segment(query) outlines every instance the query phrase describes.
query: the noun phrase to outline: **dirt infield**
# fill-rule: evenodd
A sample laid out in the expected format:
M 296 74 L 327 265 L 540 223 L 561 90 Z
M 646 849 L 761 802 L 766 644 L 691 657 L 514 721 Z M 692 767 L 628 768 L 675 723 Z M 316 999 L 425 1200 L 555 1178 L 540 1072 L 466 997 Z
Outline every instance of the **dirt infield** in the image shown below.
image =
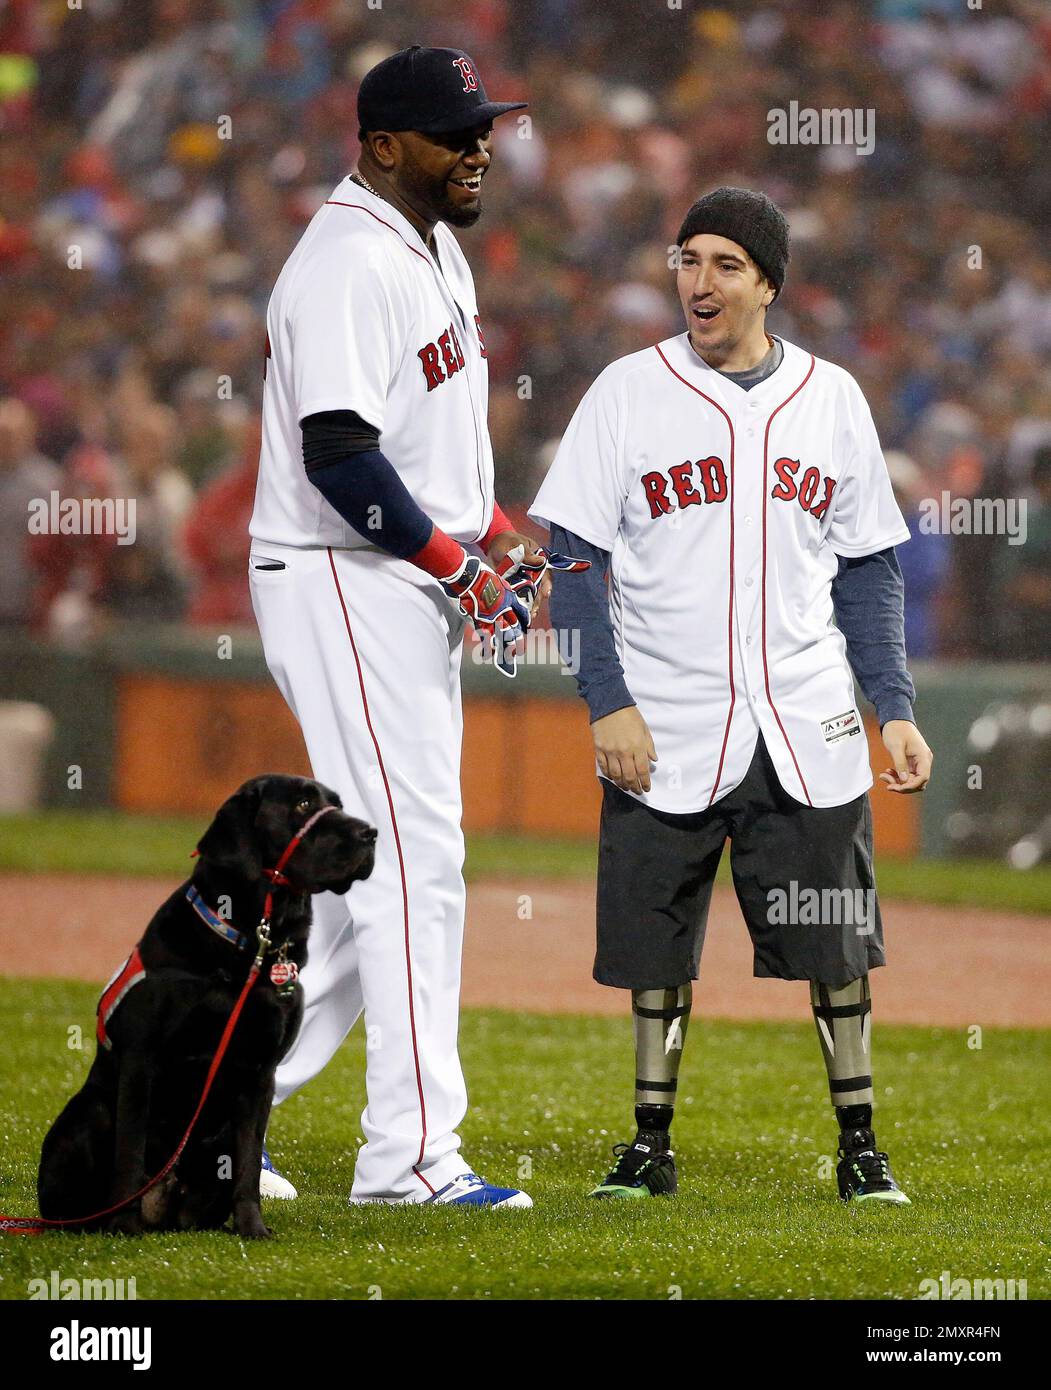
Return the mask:
M 947 1026 L 1051 1026 L 1051 927 L 1047 918 L 901 902 L 882 904 L 890 964 L 873 978 L 880 1020 Z M 623 1013 L 623 992 L 599 987 L 590 978 L 593 937 L 593 887 L 590 883 L 538 882 L 524 898 L 521 884 L 493 880 L 470 885 L 462 999 L 469 1005 L 548 1012 Z M 127 954 L 158 904 L 176 886 L 172 880 L 46 875 L 0 875 L 0 975 L 59 976 L 104 982 Z M 747 934 L 731 890 L 716 889 L 697 998 L 697 1011 L 707 1016 L 740 1019 L 801 1019 L 808 1016 L 805 984 L 753 979 Z

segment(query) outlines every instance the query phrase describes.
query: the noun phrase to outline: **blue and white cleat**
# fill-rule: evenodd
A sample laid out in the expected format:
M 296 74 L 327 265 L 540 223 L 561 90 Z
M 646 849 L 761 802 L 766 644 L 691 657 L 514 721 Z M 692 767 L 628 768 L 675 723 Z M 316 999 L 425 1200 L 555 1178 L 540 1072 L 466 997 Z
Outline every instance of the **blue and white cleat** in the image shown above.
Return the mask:
M 525 1191 L 491 1185 L 471 1171 L 458 1176 L 425 1200 L 421 1205 L 435 1204 L 480 1207 L 497 1209 L 530 1208 L 534 1205 L 531 1198 Z
M 289 1181 L 276 1171 L 269 1154 L 264 1147 L 262 1155 L 262 1161 L 260 1177 L 260 1196 L 265 1199 L 269 1198 L 283 1200 L 291 1200 L 297 1198 L 298 1194 L 297 1190 Z

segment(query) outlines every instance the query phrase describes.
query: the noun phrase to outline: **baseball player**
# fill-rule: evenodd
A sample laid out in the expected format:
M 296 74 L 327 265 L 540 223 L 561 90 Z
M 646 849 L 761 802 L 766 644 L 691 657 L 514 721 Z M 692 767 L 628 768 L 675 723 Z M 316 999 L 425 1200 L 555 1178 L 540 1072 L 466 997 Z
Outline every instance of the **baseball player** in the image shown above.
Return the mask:
M 688 331 L 607 366 L 583 398 L 529 514 L 551 527 L 552 544 L 592 560 L 590 575 L 570 585 L 556 575 L 550 611 L 559 633 L 578 630 L 579 690 L 588 703 L 603 800 L 600 834 L 595 979 L 632 992 L 636 1062 L 634 1143 L 618 1146 L 615 1167 L 591 1195 L 635 1198 L 675 1193 L 678 1180 L 668 1133 L 715 873 L 727 838 L 736 893 L 751 936 L 756 976 L 807 980 L 839 1128 L 838 1188 L 844 1200 L 907 1202 L 873 1133 L 869 971 L 885 962 L 873 873 L 869 759 L 850 668 L 875 706 L 892 766 L 880 777 L 893 793 L 919 792 L 929 780 L 932 754 L 913 721 L 914 688 L 905 665 L 902 582 L 893 547 L 907 539 L 866 400 L 848 372 L 766 332 L 765 314 L 785 283 L 789 228 L 780 210 L 762 193 L 722 187 L 692 205 L 678 234 L 677 285 Z
M 460 50 L 414 46 L 385 60 L 364 76 L 358 97 L 361 161 L 316 214 L 279 275 L 268 309 L 262 448 L 252 532 L 249 584 L 269 668 L 301 726 L 315 776 L 337 789 L 347 810 L 378 827 L 375 872 L 346 896 L 315 899 L 302 1033 L 277 1072 L 276 1100 L 282 1101 L 322 1070 L 363 1010 L 366 1022 L 368 1099 L 350 1200 L 516 1208 L 532 1206 L 527 1193 L 486 1183 L 463 1158 L 456 1129 L 466 1110 L 466 1092 L 456 1046 L 465 896 L 459 774 L 462 730 L 459 671 L 465 626 L 472 622 L 507 675 L 514 672 L 515 648 L 543 588 L 548 557 L 511 526 L 495 501 L 487 412 L 487 353 L 470 269 L 449 226 L 469 227 L 478 219 L 490 164 L 492 120 L 525 104 L 489 101 L 473 60 Z M 261 1186 L 278 1196 L 296 1193 L 271 1167 Z

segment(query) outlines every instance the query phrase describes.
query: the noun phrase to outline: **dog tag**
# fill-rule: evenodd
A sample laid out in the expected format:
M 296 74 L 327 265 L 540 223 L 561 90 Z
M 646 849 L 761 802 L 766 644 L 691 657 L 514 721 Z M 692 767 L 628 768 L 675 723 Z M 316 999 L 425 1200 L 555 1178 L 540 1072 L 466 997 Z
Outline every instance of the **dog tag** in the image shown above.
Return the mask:
M 278 961 L 272 965 L 270 969 L 270 978 L 275 987 L 281 990 L 290 990 L 298 980 L 298 965 L 293 961 Z

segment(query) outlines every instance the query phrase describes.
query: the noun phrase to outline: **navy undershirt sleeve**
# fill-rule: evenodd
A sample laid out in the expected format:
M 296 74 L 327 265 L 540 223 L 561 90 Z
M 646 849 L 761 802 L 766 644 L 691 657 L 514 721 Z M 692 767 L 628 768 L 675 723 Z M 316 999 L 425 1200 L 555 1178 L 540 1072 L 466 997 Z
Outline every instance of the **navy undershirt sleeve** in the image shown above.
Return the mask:
M 854 558 L 839 557 L 839 570 L 832 583 L 832 597 L 836 622 L 846 641 L 848 659 L 862 691 L 874 706 L 880 727 L 893 718 L 914 722 L 915 687 L 907 669 L 904 635 L 904 584 L 894 547 L 870 555 Z
M 350 455 L 309 470 L 308 477 L 339 515 L 366 540 L 398 558 L 408 558 L 422 549 L 432 537 L 433 523 L 412 497 L 396 470 L 378 448 Z
M 409 558 L 421 550 L 431 538 L 434 524 L 408 491 L 398 472 L 379 448 L 379 431 L 353 411 L 332 411 L 313 414 L 302 421 L 303 454 L 306 476 L 337 512 L 364 539 L 398 558 Z
M 635 704 L 625 684 L 623 669 L 617 656 L 607 597 L 606 578 L 611 554 L 558 525 L 551 527 L 551 549 L 592 563 L 589 570 L 574 574 L 551 570 L 552 590 L 549 603 L 552 626 L 556 631 L 562 660 L 573 669 L 579 693 L 587 702 L 592 723 L 610 713 Z

